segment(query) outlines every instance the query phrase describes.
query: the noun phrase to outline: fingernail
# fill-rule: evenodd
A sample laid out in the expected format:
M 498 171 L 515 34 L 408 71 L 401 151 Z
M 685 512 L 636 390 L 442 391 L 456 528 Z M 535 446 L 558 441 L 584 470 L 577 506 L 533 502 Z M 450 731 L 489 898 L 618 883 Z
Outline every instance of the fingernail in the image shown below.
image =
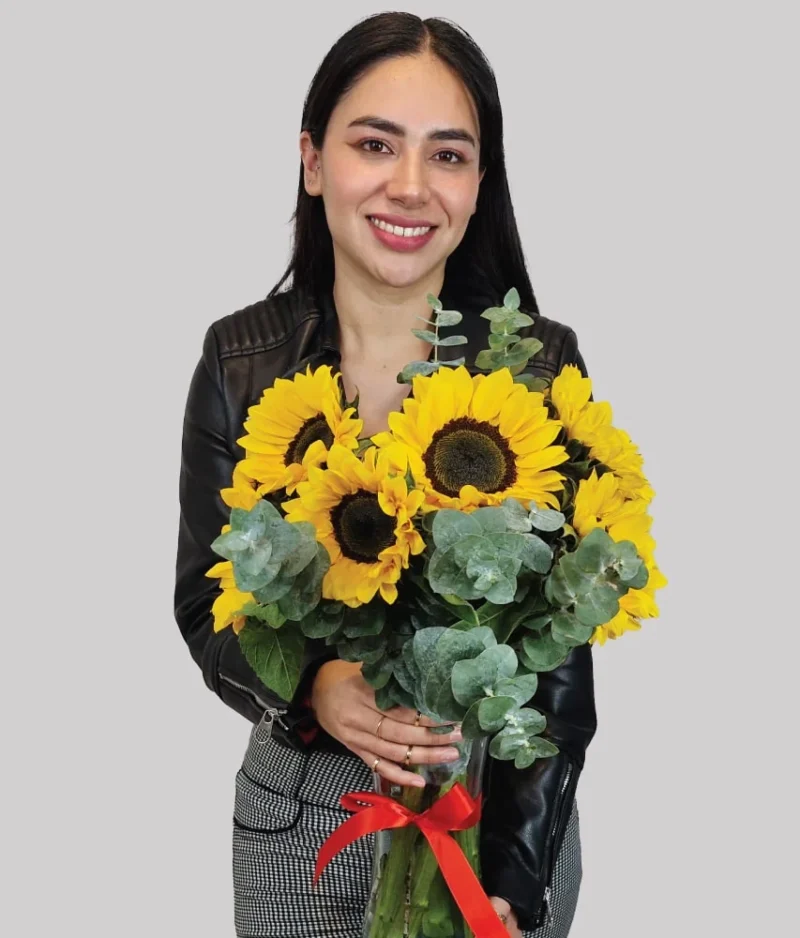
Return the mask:
M 459 726 L 451 734 L 451 740 L 455 741 L 459 741 L 463 740 L 462 732 Z
M 414 779 L 413 784 L 414 787 L 425 787 L 425 780 L 418 776 L 418 777 Z
M 449 759 L 455 759 L 459 758 L 460 754 L 458 750 L 454 748 L 449 748 L 445 750 L 445 757 Z

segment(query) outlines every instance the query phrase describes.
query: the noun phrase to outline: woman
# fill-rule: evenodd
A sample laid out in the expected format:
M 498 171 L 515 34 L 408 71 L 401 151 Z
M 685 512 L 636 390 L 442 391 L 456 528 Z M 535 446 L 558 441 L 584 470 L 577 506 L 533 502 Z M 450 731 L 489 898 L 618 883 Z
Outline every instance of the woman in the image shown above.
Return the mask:
M 244 454 L 237 443 L 248 408 L 276 378 L 327 363 L 340 371 L 348 400 L 358 391 L 364 438 L 387 428 L 387 413 L 398 409 L 409 388 L 394 378 L 407 362 L 428 356 L 429 347 L 410 332 L 428 312 L 427 293 L 464 313 L 468 365 L 485 343 L 486 323 L 478 314 L 516 286 L 525 309 L 537 318 L 529 331 L 545 343 L 531 370 L 553 375 L 570 360 L 586 372 L 572 329 L 540 315 L 528 278 L 508 189 L 502 139 L 502 114 L 492 70 L 469 36 L 450 22 L 388 12 L 362 21 L 335 42 L 316 73 L 305 103 L 300 138 L 301 165 L 292 263 L 268 297 L 211 325 L 190 389 L 185 418 L 180 490 L 181 511 L 176 590 L 176 620 L 209 687 L 254 725 L 237 782 L 232 834 L 236 933 L 241 936 L 359 937 L 371 875 L 371 838 L 362 838 L 336 857 L 313 892 L 310 884 L 318 846 L 349 815 L 338 806 L 341 793 L 372 787 L 372 771 L 400 785 L 418 781 L 413 764 L 447 761 L 459 734 L 435 735 L 419 714 L 400 707 L 381 713 L 358 665 L 338 660 L 321 641 L 308 649 L 295 698 L 284 702 L 261 684 L 246 664 L 231 628 L 214 633 L 210 609 L 218 590 L 205 573 L 218 559 L 209 546 L 228 519 L 218 491 L 230 484 L 233 467 Z M 582 876 L 575 787 L 595 728 L 591 650 L 583 645 L 552 672 L 542 674 L 534 705 L 544 713 L 560 755 L 519 771 L 510 763 L 487 760 L 481 840 L 482 884 L 512 937 L 562 938 L 569 932 Z M 291 288 L 279 290 L 291 274 Z

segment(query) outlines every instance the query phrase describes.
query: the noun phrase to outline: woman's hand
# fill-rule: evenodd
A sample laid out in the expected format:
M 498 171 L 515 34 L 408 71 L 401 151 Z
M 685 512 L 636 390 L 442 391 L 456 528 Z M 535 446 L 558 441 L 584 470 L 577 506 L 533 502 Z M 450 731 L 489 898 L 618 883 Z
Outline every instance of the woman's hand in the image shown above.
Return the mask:
M 334 660 L 321 665 L 313 683 L 311 703 L 318 722 L 323 729 L 364 760 L 371 770 L 376 759 L 380 759 L 375 771 L 393 784 L 423 786 L 425 781 L 419 775 L 403 768 L 410 745 L 409 764 L 438 763 L 453 761 L 460 756 L 458 750 L 446 744 L 461 741 L 460 729 L 445 736 L 434 733 L 428 728 L 437 724 L 423 716 L 418 726 L 414 726 L 416 711 L 397 706 L 385 712 L 376 707 L 374 690 L 361 675 L 361 664 Z M 375 735 L 380 723 L 380 736 Z
M 490 902 L 501 918 L 505 915 L 505 926 L 509 934 L 510 938 L 522 938 L 522 933 L 518 926 L 516 916 L 507 900 L 499 897 L 490 897 Z

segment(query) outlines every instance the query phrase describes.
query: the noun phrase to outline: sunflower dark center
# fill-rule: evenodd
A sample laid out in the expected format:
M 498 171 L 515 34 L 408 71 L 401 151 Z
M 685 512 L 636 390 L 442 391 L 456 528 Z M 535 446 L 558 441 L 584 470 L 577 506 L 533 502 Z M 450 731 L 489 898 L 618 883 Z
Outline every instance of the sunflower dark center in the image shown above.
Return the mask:
M 495 426 L 469 417 L 462 417 L 450 421 L 434 434 L 424 456 L 428 476 L 436 491 L 452 497 L 458 496 L 463 485 L 472 485 L 481 492 L 490 493 L 504 490 L 515 483 L 517 476 L 515 457 L 506 440 Z
M 395 539 L 394 532 L 395 522 L 393 518 L 382 511 L 376 494 L 367 492 L 360 492 L 344 496 L 337 506 L 331 511 L 331 519 L 336 538 L 345 556 L 352 560 L 363 563 L 371 563 L 376 561 L 380 552 L 394 543 Z
M 284 460 L 286 465 L 293 463 L 301 463 L 304 456 L 310 446 L 317 440 L 322 440 L 329 449 L 332 445 L 334 440 L 333 435 L 323 415 L 319 414 L 307 420 L 301 427 L 288 447 Z

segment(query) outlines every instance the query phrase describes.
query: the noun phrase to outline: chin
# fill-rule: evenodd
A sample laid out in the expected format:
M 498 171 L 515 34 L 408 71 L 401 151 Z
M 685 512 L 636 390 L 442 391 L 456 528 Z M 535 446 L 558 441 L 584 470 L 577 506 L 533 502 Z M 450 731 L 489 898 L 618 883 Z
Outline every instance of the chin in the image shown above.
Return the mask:
M 417 263 L 405 266 L 389 265 L 373 269 L 369 272 L 377 281 L 388 286 L 399 289 L 411 287 L 429 276 L 433 269 L 428 265 L 422 266 Z

